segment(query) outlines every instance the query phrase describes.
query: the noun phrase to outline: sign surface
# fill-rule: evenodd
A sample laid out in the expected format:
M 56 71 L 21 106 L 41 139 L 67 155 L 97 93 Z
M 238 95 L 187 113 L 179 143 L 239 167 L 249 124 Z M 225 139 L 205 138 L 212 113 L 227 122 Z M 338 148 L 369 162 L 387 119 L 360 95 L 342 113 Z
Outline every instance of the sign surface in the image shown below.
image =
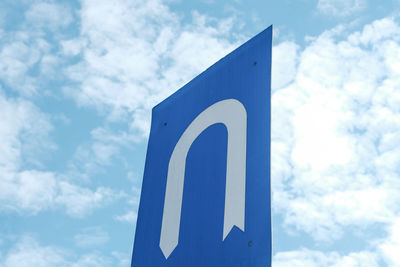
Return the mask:
M 154 108 L 137 223 L 132 261 L 133 267 L 172 267 L 271 266 L 271 219 L 270 196 L 270 97 L 272 30 L 271 26 L 222 59 Z

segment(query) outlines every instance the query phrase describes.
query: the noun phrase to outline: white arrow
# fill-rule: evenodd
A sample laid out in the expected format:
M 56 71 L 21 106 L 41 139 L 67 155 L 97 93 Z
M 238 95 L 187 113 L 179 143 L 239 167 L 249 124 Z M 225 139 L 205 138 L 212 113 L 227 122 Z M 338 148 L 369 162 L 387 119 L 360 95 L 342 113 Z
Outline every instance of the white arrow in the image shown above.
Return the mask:
M 160 247 L 166 259 L 167 259 L 178 244 L 180 227 L 184 180 L 187 154 L 192 144 L 201 133 L 210 126 L 217 123 L 221 123 L 226 126 L 228 134 L 226 179 L 225 208 L 224 212 L 223 241 L 235 225 L 244 232 L 245 228 L 245 197 L 246 175 L 246 145 L 247 123 L 247 114 L 243 104 L 234 99 L 228 99 L 216 103 L 210 106 L 196 117 L 182 135 L 176 145 L 170 159 L 169 163 L 164 206 L 160 240 Z

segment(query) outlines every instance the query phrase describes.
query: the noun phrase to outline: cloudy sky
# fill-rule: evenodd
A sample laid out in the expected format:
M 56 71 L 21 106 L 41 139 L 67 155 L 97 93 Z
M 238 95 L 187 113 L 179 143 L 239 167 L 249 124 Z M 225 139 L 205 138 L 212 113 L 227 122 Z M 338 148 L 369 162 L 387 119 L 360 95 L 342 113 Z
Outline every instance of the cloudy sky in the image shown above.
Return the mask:
M 130 261 L 149 129 L 151 108 L 233 49 L 270 25 L 274 24 L 272 119 L 272 187 L 273 193 L 274 267 L 374 266 L 400 266 L 400 33 L 400 0 L 263 0 L 198 0 L 194 1 L 172 0 L 67 0 L 1 0 L 0 5 L 0 267 L 31 266 L 130 266 Z

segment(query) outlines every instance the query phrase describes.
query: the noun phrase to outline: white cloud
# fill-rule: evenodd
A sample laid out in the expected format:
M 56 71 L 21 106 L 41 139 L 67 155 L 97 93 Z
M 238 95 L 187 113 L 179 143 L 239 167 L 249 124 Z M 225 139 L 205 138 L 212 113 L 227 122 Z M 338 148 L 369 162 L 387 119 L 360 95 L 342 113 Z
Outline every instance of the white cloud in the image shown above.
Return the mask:
M 91 253 L 93 254 L 88 254 L 81 257 L 77 262 L 69 266 L 73 267 L 97 267 L 114 266 L 116 266 L 111 263 L 111 260 L 102 256 L 97 253 Z
M 32 102 L 26 99 L 38 93 L 39 85 L 44 86 L 43 77 L 48 81 L 54 80 L 61 60 L 54 49 L 53 45 L 43 38 L 41 31 L 43 27 L 65 27 L 71 22 L 70 11 L 63 6 L 44 2 L 35 2 L 25 14 L 27 19 L 24 23 L 28 23 L 29 30 L 5 33 L 3 37 L 5 41 L 0 44 L 0 55 L 2 59 L 0 63 L 0 80 L 3 85 L 19 93 L 22 97 L 7 97 L 0 87 L 0 148 L 1 152 L 0 157 L 0 210 L 23 212 L 29 214 L 35 214 L 42 210 L 65 207 L 69 215 L 81 217 L 115 198 L 112 190 L 102 187 L 95 189 L 83 188 L 65 181 L 65 176 L 44 170 L 44 166 L 40 159 L 44 152 L 48 153 L 56 147 L 49 137 L 53 127 L 49 116 L 40 111 Z M 114 148 L 103 143 L 92 145 L 98 161 L 107 161 L 114 153 Z M 79 205 L 73 206 L 71 196 L 83 200 Z M 53 37 L 60 38 L 61 34 Z M 88 196 L 93 198 L 88 200 Z
M 111 252 L 109 256 L 105 256 L 95 252 L 86 254 L 78 255 L 71 253 L 69 250 L 52 246 L 43 246 L 35 239 L 29 236 L 24 236 L 5 254 L 3 258 L 0 258 L 0 266 L 9 267 L 29 267 L 33 266 L 42 267 L 52 267 L 56 266 L 63 267 L 96 267 L 115 266 L 121 262 L 113 263 Z
M 0 87 L 0 118 L 1 122 L 0 129 L 0 149 L 2 152 L 0 155 L 0 169 L 3 174 L 17 169 L 21 167 L 23 154 L 31 155 L 39 150 L 49 148 L 53 146 L 48 140 L 48 133 L 52 130 L 52 126 L 48 118 L 35 107 L 31 102 L 19 99 L 12 99 L 5 96 Z M 24 138 L 24 142 L 21 142 L 21 138 Z
M 37 93 L 39 76 L 29 72 L 35 69 L 37 64 L 41 65 L 43 70 L 46 70 L 54 61 L 50 57 L 42 58 L 50 54 L 51 45 L 40 36 L 34 36 L 34 32 L 17 32 L 5 34 L 5 41 L 0 44 L 0 56 L 2 59 L 0 62 L 0 81 L 12 89 L 24 95 L 29 96 Z
M 53 247 L 43 247 L 38 244 L 37 241 L 29 237 L 24 237 L 18 244 L 5 255 L 4 261 L 0 266 L 9 267 L 19 266 L 22 267 L 28 267 L 35 266 L 39 267 L 68 266 L 68 265 L 65 259 L 65 253 L 61 250 L 57 248 Z
M 125 214 L 113 217 L 118 221 L 125 222 L 129 223 L 133 225 L 136 225 L 137 217 L 137 211 L 139 206 L 140 196 L 140 187 L 134 187 L 136 186 L 132 187 L 132 192 L 129 193 L 130 198 L 128 198 L 128 205 L 130 208 Z
M 79 172 L 83 171 L 83 173 L 89 175 L 100 171 L 103 166 L 109 165 L 113 157 L 119 152 L 119 148 L 116 144 L 112 143 L 99 142 L 95 141 L 88 145 L 83 145 L 78 147 L 74 156 L 74 160 L 70 164 L 71 169 L 75 169 Z
M 370 227 L 377 224 L 391 225 L 400 211 L 397 204 L 400 200 L 399 154 L 400 149 L 397 137 L 400 133 L 400 110 L 398 105 L 400 82 L 399 60 L 400 50 L 398 24 L 392 19 L 386 18 L 365 26 L 363 31 L 351 34 L 344 40 L 336 35 L 338 31 L 328 31 L 316 38 L 299 54 L 298 58 L 288 62 L 299 62 L 294 80 L 282 88 L 274 92 L 272 102 L 272 165 L 273 201 L 274 211 L 283 215 L 285 225 L 293 231 L 306 231 L 313 239 L 331 241 L 341 238 L 347 226 L 355 226 L 366 231 Z
M 65 209 L 66 213 L 73 217 L 84 217 L 90 214 L 94 210 L 102 207 L 113 202 L 122 196 L 120 193 L 105 187 L 99 187 L 94 190 L 69 183 L 61 180 L 52 173 L 48 172 L 42 172 L 33 170 L 7 174 L 3 174 L 0 180 L 0 210 L 12 211 L 34 215 L 43 210 L 58 208 Z
M 60 73 L 58 70 L 63 63 L 58 51 L 58 42 L 63 38 L 66 33 L 58 30 L 64 29 L 74 20 L 70 9 L 68 6 L 47 1 L 31 1 L 33 2 L 25 13 L 25 19 L 18 22 L 14 26 L 16 30 L 12 31 L 0 31 L 0 35 L 2 38 L 0 45 L 0 56 L 2 59 L 0 62 L 0 82 L 8 88 L 17 92 L 24 96 L 30 96 L 37 95 L 39 91 L 46 91 L 46 86 L 49 82 L 60 78 Z M 45 30 L 51 30 L 52 33 L 46 35 Z
M 130 254 L 113 251 L 112 254 L 118 261 L 119 262 L 119 266 L 123 267 L 128 266 L 130 265 L 131 261 L 131 256 Z
M 31 214 L 36 214 L 41 211 L 59 207 L 64 207 L 70 216 L 82 217 L 89 213 L 93 210 L 113 201 L 118 198 L 120 194 L 108 188 L 100 187 L 94 190 L 69 183 L 60 178 L 60 175 L 52 172 L 39 170 L 42 164 L 39 160 L 34 160 L 45 151 L 49 153 L 54 146 L 50 140 L 49 134 L 53 127 L 49 118 L 30 102 L 19 98 L 8 98 L 0 91 L 0 141 L 0 182 L 0 210 Z M 105 149 L 100 147 L 100 153 L 104 158 Z
M 131 134 L 146 136 L 149 129 L 150 108 L 230 51 L 235 46 L 230 41 L 229 33 L 233 23 L 232 18 L 218 21 L 193 12 L 193 22 L 185 27 L 181 26 L 177 15 L 170 11 L 167 6 L 157 0 L 147 1 L 132 1 L 118 0 L 115 4 L 108 1 L 83 1 L 81 15 L 81 38 L 65 42 L 65 50 L 72 54 L 82 53 L 84 60 L 68 69 L 68 76 L 78 83 L 78 87 L 65 88 L 66 93 L 73 96 L 81 105 L 90 105 L 112 113 L 111 120 L 124 120 L 131 123 Z
M 79 177 L 87 181 L 89 177 L 104 171 L 105 167 L 113 164 L 117 158 L 119 159 L 121 149 L 128 149 L 132 147 L 132 145 L 142 138 L 134 136 L 123 130 L 119 131 L 112 130 L 109 126 L 95 128 L 91 132 L 91 142 L 78 146 L 72 159 L 68 164 L 70 169 L 69 174 L 70 176 Z
M 382 18 L 384 19 L 374 21 L 374 22 L 364 27 L 363 31 L 359 32 L 356 32 L 349 36 L 348 41 L 353 45 L 362 45 L 366 46 L 375 44 L 382 41 L 387 40 L 400 41 L 399 26 L 393 18 Z
M 137 218 L 137 212 L 135 211 L 130 211 L 122 215 L 118 216 L 115 217 L 116 220 L 123 222 L 127 222 L 133 225 L 134 224 L 136 224 Z
M 317 5 L 317 9 L 321 12 L 326 15 L 337 16 L 347 16 L 361 10 L 365 8 L 367 4 L 367 0 L 319 0 Z
M 67 56 L 74 56 L 78 55 L 87 44 L 84 42 L 87 40 L 83 39 L 74 39 L 70 40 L 65 40 L 60 42 L 60 43 L 62 47 L 62 53 L 66 55 Z
M 293 81 L 297 72 L 298 57 L 297 54 L 299 49 L 298 45 L 293 42 L 283 42 L 273 47 L 272 62 L 272 90 L 274 91 L 285 86 L 289 83 Z
M 37 160 L 29 160 L 39 154 L 43 150 L 53 147 L 49 140 L 48 135 L 52 128 L 52 126 L 48 118 L 42 113 L 30 102 L 19 99 L 8 99 L 0 90 L 0 118 L 1 122 L 0 131 L 0 149 L 2 152 L 0 155 L 0 209 L 13 210 L 29 210 L 35 213 L 50 206 L 50 200 L 54 197 L 56 189 L 56 183 L 53 173 L 34 170 L 27 170 L 22 167 L 31 164 L 38 164 Z
M 86 228 L 82 230 L 80 234 L 75 235 L 74 238 L 76 245 L 81 248 L 93 248 L 103 245 L 108 242 L 110 238 L 109 237 L 108 233 L 104 231 L 101 227 L 89 227 L 91 228 Z
M 399 253 L 400 249 L 400 218 L 397 218 L 391 226 L 390 224 L 389 231 L 389 237 L 380 244 L 379 248 L 389 267 L 390 266 L 400 266 L 400 257 Z
M 56 182 L 53 174 L 31 170 L 9 175 L 12 177 L 3 177 L 0 181 L 1 188 L 0 197 L 0 209 L 20 211 L 28 211 L 34 214 L 44 209 L 47 209 L 52 206 L 52 202 L 56 192 Z
M 273 264 L 274 267 L 290 267 L 294 266 L 299 267 L 327 267 L 331 266 L 340 267 L 356 267 L 360 266 L 367 267 L 379 267 L 378 258 L 376 254 L 366 251 L 356 253 L 352 253 L 343 256 L 335 252 L 325 253 L 318 251 L 313 251 L 304 249 L 302 250 L 286 252 L 280 252 L 274 257 Z
M 72 22 L 73 18 L 70 10 L 68 6 L 64 5 L 56 4 L 48 2 L 34 2 L 26 12 L 25 15 L 27 22 L 35 28 L 48 28 L 54 31 L 62 27 L 66 27 Z
M 59 182 L 60 193 L 54 198 L 55 203 L 65 206 L 67 214 L 74 217 L 83 217 L 90 213 L 94 209 L 102 207 L 107 204 L 110 203 L 120 197 L 119 193 L 117 193 L 110 189 L 105 187 L 100 187 L 93 191 L 89 189 L 74 185 L 67 182 Z
M 44 55 L 41 60 L 40 63 L 40 71 L 42 75 L 47 77 L 49 81 L 50 80 L 55 80 L 58 78 L 58 74 L 57 67 L 60 63 L 60 59 L 57 56 L 53 55 Z

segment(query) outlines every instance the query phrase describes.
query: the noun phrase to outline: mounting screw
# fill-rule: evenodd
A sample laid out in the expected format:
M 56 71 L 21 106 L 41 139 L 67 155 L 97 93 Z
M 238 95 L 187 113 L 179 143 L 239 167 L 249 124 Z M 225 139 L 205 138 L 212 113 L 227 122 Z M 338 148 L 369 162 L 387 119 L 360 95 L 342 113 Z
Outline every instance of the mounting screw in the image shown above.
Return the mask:
M 248 245 L 250 248 L 253 244 L 253 242 L 251 241 L 250 242 L 249 240 Z
M 255 60 L 253 64 L 255 67 L 257 64 L 257 62 Z

